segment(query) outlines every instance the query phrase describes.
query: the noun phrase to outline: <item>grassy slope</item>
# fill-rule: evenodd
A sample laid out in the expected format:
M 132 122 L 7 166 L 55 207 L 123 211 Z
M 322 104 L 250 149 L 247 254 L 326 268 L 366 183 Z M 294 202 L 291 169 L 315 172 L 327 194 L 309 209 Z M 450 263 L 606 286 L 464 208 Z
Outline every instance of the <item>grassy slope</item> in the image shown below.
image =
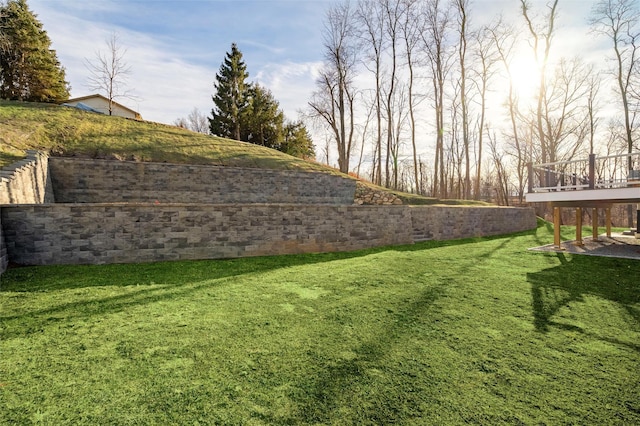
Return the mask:
M 118 117 L 112 117 L 49 104 L 24 103 L 0 100 L 0 168 L 24 158 L 26 149 L 46 150 L 58 155 L 76 155 L 97 158 L 115 158 L 140 161 L 218 165 L 283 170 L 318 171 L 340 175 L 336 170 L 317 163 L 302 160 L 261 146 L 195 133 L 172 126 L 148 122 L 139 122 Z M 396 192 L 406 204 L 485 204 L 456 200 L 441 200 Z
M 315 170 L 335 173 L 332 169 L 296 158 L 264 147 L 196 133 L 166 125 L 148 122 L 139 122 L 118 117 L 112 117 L 54 105 L 0 101 L 0 167 L 23 157 L 26 149 L 50 150 L 55 153 L 69 155 L 73 154 L 98 158 L 109 157 L 147 161 L 203 164 L 280 169 Z
M 421 244 L 349 253 L 272 257 L 217 261 L 74 267 L 40 267 L 11 269 L 3 276 L 0 291 L 0 423 L 7 424 L 337 424 L 640 424 L 640 390 L 637 371 L 640 364 L 640 265 L 638 261 L 532 252 L 525 248 L 552 242 L 551 232 L 544 224 L 535 231 L 499 238 Z

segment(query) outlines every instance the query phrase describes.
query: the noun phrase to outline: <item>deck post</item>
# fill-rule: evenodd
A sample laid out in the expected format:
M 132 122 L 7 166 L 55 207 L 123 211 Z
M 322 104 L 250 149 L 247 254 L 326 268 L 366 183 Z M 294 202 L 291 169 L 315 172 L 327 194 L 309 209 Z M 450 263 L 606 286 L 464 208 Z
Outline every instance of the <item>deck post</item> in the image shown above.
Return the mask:
M 595 187 L 595 158 L 596 158 L 595 154 L 590 154 L 589 157 L 589 189 L 594 189 Z
M 583 208 L 580 207 L 576 208 L 576 241 L 575 245 L 579 246 L 583 246 L 584 245 L 582 237 L 582 230 L 583 218 L 582 209 Z
M 592 211 L 592 240 L 595 242 L 599 241 L 598 238 L 598 212 L 597 208 L 593 208 Z
M 611 238 L 611 207 L 607 207 L 606 210 L 606 236 L 609 238 Z
M 561 224 L 561 208 L 559 207 L 554 207 L 554 245 L 556 249 L 562 249 L 561 242 L 560 228 Z

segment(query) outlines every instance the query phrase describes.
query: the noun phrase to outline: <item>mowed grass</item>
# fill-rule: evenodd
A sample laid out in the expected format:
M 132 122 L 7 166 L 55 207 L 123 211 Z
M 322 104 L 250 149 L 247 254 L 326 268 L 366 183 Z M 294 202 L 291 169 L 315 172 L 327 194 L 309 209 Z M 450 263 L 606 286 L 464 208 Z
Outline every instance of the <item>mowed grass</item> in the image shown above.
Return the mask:
M 530 247 L 550 243 L 553 238 L 548 226 L 541 225 L 536 231 L 497 238 L 428 243 L 350 253 L 270 257 L 233 260 L 99 266 L 10 268 L 1 281 L 0 424 L 189 424 L 324 424 L 640 424 L 640 261 L 526 251 Z

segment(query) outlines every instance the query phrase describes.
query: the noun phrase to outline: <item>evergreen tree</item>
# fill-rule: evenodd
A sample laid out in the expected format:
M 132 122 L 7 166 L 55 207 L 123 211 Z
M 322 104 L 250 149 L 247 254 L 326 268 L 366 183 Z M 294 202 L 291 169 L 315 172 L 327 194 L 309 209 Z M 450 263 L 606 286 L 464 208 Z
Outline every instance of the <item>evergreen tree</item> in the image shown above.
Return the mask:
M 44 102 L 59 102 L 69 98 L 69 86 L 65 79 L 65 71 L 58 60 L 55 50 L 50 50 L 51 42 L 41 23 L 33 12 L 29 10 L 26 0 L 9 0 L 6 4 L 0 7 L 0 32 L 1 36 L 0 57 L 0 98 L 16 100 Z
M 310 159 L 315 158 L 315 148 L 309 132 L 301 120 L 297 122 L 291 122 L 286 124 L 284 130 L 284 140 L 278 149 L 283 152 L 293 156 L 305 159 Z
M 234 43 L 230 52 L 227 53 L 218 73 L 214 84 L 216 92 L 212 97 L 214 104 L 212 111 L 212 116 L 209 120 L 209 128 L 211 134 L 273 148 L 297 157 L 308 158 L 315 156 L 314 148 L 309 133 L 302 122 L 290 123 L 285 125 L 285 118 L 278 102 L 267 88 L 245 81 L 248 76 L 245 64 L 242 59 L 242 54 Z
M 234 139 L 241 140 L 241 117 L 247 107 L 247 85 L 245 81 L 248 76 L 245 64 L 242 59 L 242 53 L 238 50 L 237 45 L 233 42 L 231 52 L 227 52 L 226 58 L 221 66 L 218 74 L 216 74 L 216 81 L 214 84 L 216 91 L 212 98 L 215 105 L 212 111 L 212 118 L 209 119 L 210 123 L 210 130 L 211 134 Z
M 247 107 L 241 114 L 242 140 L 244 141 L 271 148 L 278 149 L 284 138 L 283 130 L 284 116 L 283 112 L 279 108 L 279 104 L 275 99 L 269 90 L 257 84 L 252 84 L 247 91 Z

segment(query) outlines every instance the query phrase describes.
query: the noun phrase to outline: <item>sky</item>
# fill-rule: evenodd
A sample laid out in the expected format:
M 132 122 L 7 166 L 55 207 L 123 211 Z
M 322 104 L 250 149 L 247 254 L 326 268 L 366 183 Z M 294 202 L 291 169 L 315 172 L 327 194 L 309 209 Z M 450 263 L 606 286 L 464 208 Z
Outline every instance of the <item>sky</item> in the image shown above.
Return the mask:
M 210 116 L 215 76 L 232 43 L 236 43 L 243 54 L 250 80 L 266 87 L 272 92 L 288 119 L 295 120 L 301 110 L 307 109 L 323 59 L 322 43 L 325 13 L 334 1 L 327 0 L 28 0 L 29 6 L 43 24 L 66 71 L 73 98 L 96 93 L 89 89 L 86 62 L 94 60 L 98 51 L 106 51 L 106 41 L 113 33 L 117 34 L 132 72 L 126 84 L 137 99 L 116 99 L 121 103 L 140 112 L 145 120 L 171 124 L 181 117 L 186 117 L 194 108 Z M 578 56 L 603 68 L 607 52 L 605 42 L 588 33 L 587 18 L 595 0 L 560 0 L 556 36 L 552 47 L 557 55 Z M 518 0 L 472 0 L 471 15 L 476 24 L 495 20 L 499 14 L 514 22 L 522 21 Z M 530 0 L 533 16 L 543 13 L 548 0 Z M 527 85 L 527 62 L 520 66 L 520 81 Z M 360 82 L 366 84 L 366 74 Z M 323 142 L 315 140 L 317 146 Z
M 139 111 L 145 119 L 169 124 L 179 117 L 186 117 L 194 107 L 208 114 L 212 107 L 213 82 L 226 53 L 235 41 L 242 52 L 249 71 L 249 80 L 263 84 L 271 90 L 288 118 L 295 119 L 299 109 L 304 107 L 312 92 L 317 70 L 322 62 L 321 42 L 324 11 L 330 3 L 326 1 L 289 1 L 137 0 L 29 0 L 28 5 L 42 23 L 49 36 L 71 84 L 71 97 L 78 97 L 94 93 L 88 87 L 88 71 L 84 61 L 94 60 L 98 51 L 106 51 L 106 40 L 115 31 L 125 52 L 124 60 L 132 69 L 127 84 L 138 99 L 118 99 L 120 103 Z

